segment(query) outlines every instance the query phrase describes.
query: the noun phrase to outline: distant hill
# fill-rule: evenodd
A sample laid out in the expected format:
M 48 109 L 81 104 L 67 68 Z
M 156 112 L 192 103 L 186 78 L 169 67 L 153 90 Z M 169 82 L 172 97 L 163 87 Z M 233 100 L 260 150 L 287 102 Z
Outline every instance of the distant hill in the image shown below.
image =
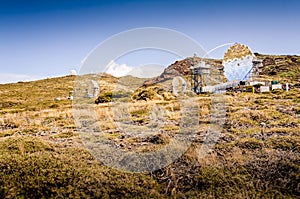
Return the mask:
M 300 56 L 294 55 L 265 55 L 257 53 L 254 54 L 260 59 L 263 60 L 263 66 L 261 75 L 265 75 L 273 77 L 277 77 L 283 80 L 296 84 L 300 82 Z
M 65 77 L 51 78 L 29 82 L 23 82 L 8 84 L 0 84 L 0 91 L 2 100 L 0 104 L 0 108 L 3 108 L 12 106 L 20 110 L 24 110 L 32 108 L 47 108 L 47 102 L 51 102 L 56 98 L 64 98 L 69 96 L 69 92 L 73 90 L 73 87 L 76 76 L 67 76 Z M 104 89 L 109 88 L 117 83 L 122 86 L 119 89 L 134 91 L 142 85 L 153 85 L 167 81 L 178 75 L 185 76 L 189 82 L 190 80 L 191 71 L 190 69 L 191 63 L 197 64 L 202 60 L 198 57 L 194 58 L 190 57 L 182 60 L 179 60 L 168 66 L 160 76 L 153 78 L 138 78 L 131 76 L 127 76 L 116 78 L 108 74 L 101 75 L 102 83 L 99 82 L 100 87 Z M 255 56 L 263 61 L 263 66 L 261 76 L 270 80 L 274 79 L 293 84 L 299 87 L 300 77 L 300 56 L 294 55 L 266 55 L 255 53 Z M 212 66 L 212 74 L 222 76 L 222 81 L 226 81 L 223 72 L 222 60 L 218 59 L 206 59 L 203 61 Z M 33 99 L 30 101 L 27 99 Z

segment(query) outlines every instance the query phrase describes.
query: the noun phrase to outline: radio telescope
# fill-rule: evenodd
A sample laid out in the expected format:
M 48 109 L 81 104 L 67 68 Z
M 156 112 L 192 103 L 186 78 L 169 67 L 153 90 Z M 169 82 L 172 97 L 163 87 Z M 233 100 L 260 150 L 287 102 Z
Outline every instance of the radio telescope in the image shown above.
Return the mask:
M 230 47 L 226 52 L 224 55 L 223 62 L 224 70 L 224 74 L 228 81 L 246 81 L 250 78 L 253 65 L 252 60 L 253 62 L 254 55 L 248 46 L 242 44 L 236 43 Z

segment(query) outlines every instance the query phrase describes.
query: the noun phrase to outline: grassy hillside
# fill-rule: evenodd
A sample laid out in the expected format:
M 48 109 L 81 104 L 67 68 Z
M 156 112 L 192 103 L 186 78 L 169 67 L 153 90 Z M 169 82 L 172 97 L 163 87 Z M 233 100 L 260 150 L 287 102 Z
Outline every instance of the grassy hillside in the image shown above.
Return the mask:
M 94 158 L 84 146 L 79 137 L 74 121 L 72 111 L 72 102 L 67 98 L 74 85 L 75 77 L 71 76 L 21 83 L 0 85 L 0 198 L 188 198 L 296 198 L 300 196 L 300 101 L 299 74 L 300 64 L 298 56 L 273 56 L 256 54 L 264 60 L 263 74 L 265 78 L 274 79 L 284 82 L 289 82 L 292 86 L 289 92 L 278 90 L 267 93 L 227 92 L 225 96 L 226 100 L 226 120 L 220 138 L 212 151 L 203 159 L 199 159 L 198 154 L 210 121 L 212 96 L 208 94 L 198 96 L 197 101 L 200 109 L 199 118 L 200 123 L 196 133 L 195 140 L 187 152 L 173 163 L 165 168 L 149 173 L 143 173 L 139 174 L 120 171 L 106 166 Z M 159 133 L 146 139 L 141 139 L 119 133 L 110 117 L 109 104 L 105 103 L 96 106 L 99 118 L 103 118 L 100 123 L 101 128 L 105 130 L 105 138 L 115 143 L 124 150 L 147 151 L 156 149 L 167 143 L 178 130 L 180 117 L 180 104 L 176 98 L 168 96 L 154 86 L 147 88 L 149 93 L 154 92 L 152 100 L 135 100 L 130 108 L 130 118 L 137 126 L 151 127 L 151 108 L 153 104 L 158 103 L 164 108 L 167 119 Z M 110 76 L 100 79 L 107 90 L 118 80 L 125 90 L 129 80 L 135 82 L 134 89 L 145 80 L 130 77 L 118 79 Z M 162 97 L 156 96 L 158 92 Z M 133 90 L 132 95 L 137 95 Z

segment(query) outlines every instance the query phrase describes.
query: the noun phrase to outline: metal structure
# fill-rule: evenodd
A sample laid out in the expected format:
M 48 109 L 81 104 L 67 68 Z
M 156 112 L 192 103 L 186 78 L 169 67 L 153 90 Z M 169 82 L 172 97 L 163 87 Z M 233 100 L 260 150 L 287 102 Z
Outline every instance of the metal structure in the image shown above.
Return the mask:
M 191 65 L 190 70 L 191 68 L 191 87 L 193 91 L 197 94 L 200 94 L 198 93 L 202 92 L 202 87 L 206 86 L 205 85 L 204 79 L 205 75 L 211 74 L 210 73 L 210 66 L 208 65 L 203 61 L 201 61 L 197 64 L 196 65 L 195 58 L 196 58 L 195 55 L 192 59 Z
M 252 52 L 248 46 L 236 43 L 228 49 L 224 55 L 222 64 L 224 67 L 224 74 L 228 81 L 224 83 L 218 83 L 215 85 L 206 85 L 206 81 L 210 80 L 209 74 L 211 73 L 211 66 L 206 63 L 202 61 L 196 63 L 196 55 L 191 60 L 191 87 L 193 91 L 197 94 L 204 92 L 216 93 L 223 92 L 227 89 L 242 85 L 251 84 L 251 83 L 255 84 L 266 85 L 259 80 L 259 74 L 261 73 L 263 65 L 262 60 L 259 60 Z
M 254 57 L 252 61 L 253 66 L 252 67 L 252 72 L 251 70 L 252 74 L 252 77 L 259 77 L 259 75 L 262 71 L 263 65 L 263 61 L 259 59 L 256 57 Z
M 222 93 L 222 91 L 226 91 L 226 89 L 231 88 L 232 88 L 239 85 L 239 81 L 230 81 L 232 82 L 228 82 L 217 84 L 218 85 L 209 86 L 205 86 L 201 88 L 201 92 L 218 93 Z

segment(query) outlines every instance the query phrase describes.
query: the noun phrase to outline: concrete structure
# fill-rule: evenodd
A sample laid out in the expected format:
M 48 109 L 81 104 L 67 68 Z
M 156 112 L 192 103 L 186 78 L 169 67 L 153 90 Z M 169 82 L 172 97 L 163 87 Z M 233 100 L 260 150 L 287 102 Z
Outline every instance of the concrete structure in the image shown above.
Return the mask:
M 267 84 L 265 82 L 257 81 L 251 81 L 253 82 L 249 82 L 249 85 L 253 86 L 254 85 L 261 85 L 265 86 Z
M 272 84 L 271 87 L 272 90 L 278 89 L 282 89 L 282 84 Z
M 260 92 L 269 92 L 270 91 L 270 87 L 268 86 L 260 86 Z

